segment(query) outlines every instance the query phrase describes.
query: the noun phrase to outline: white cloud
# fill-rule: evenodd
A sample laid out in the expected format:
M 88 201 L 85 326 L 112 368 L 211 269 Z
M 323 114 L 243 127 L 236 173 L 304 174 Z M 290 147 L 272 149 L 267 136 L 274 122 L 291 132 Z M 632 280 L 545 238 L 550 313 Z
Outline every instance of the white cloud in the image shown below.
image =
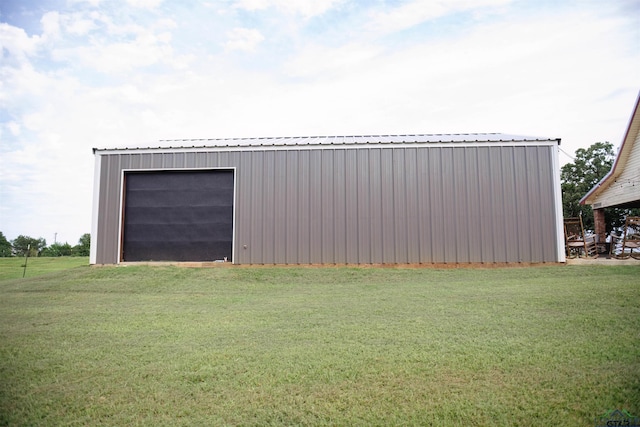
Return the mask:
M 81 14 L 72 14 L 69 18 L 65 24 L 65 31 L 72 34 L 79 36 L 86 35 L 92 30 L 96 29 L 97 27 L 95 20 L 91 18 L 87 19 Z
M 251 11 L 265 9 L 273 2 L 269 0 L 237 0 L 235 6 L 235 7 Z
M 60 14 L 56 11 L 52 11 L 44 14 L 41 19 L 41 23 L 43 30 L 43 38 L 57 38 L 60 33 Z
M 156 22 L 154 26 L 157 29 L 176 29 L 178 26 L 174 19 L 168 18 L 162 18 L 157 21 Z
M 237 50 L 250 52 L 255 50 L 256 46 L 264 40 L 264 36 L 257 29 L 241 28 L 235 28 L 227 34 L 228 39 L 224 46 L 226 51 L 232 51 Z
M 366 45 L 365 44 L 353 43 L 336 48 L 332 48 L 324 46 L 312 45 L 305 46 L 301 53 L 286 64 L 285 69 L 290 76 L 295 77 L 304 77 L 321 78 L 338 73 L 357 73 L 362 71 L 360 67 L 367 62 L 373 66 L 379 66 L 369 62 L 382 53 L 380 48 L 370 44 Z
M 309 0 L 305 1 L 287 0 L 283 0 L 277 3 L 282 9 L 295 12 L 302 15 L 303 17 L 308 18 L 324 14 L 326 12 L 341 2 L 340 0 Z
M 450 0 L 446 2 L 438 2 L 431 0 L 412 0 L 392 9 L 384 11 L 374 11 L 371 15 L 369 25 L 369 29 L 379 34 L 384 34 L 403 30 L 414 26 L 428 20 L 459 12 L 477 9 L 485 7 L 491 7 L 503 5 L 508 3 L 512 0 Z
M 7 123 L 7 127 L 13 136 L 19 136 L 21 132 L 21 128 L 20 124 L 14 121 L 10 121 L 12 122 Z
M 163 1 L 164 0 L 127 0 L 127 3 L 137 8 L 154 9 L 158 7 Z
M 2 76 L 0 84 L 0 99 L 2 107 L 10 111 L 18 111 L 25 108 L 29 109 L 40 105 L 40 96 L 44 100 L 48 94 L 48 79 L 45 74 L 38 71 L 34 67 L 30 62 L 27 61 L 14 67 L 10 66 L 0 66 L 0 76 Z
M 104 73 L 119 73 L 128 72 L 136 68 L 145 67 L 165 62 L 170 63 L 173 52 L 170 45 L 171 35 L 166 33 L 155 34 L 151 33 L 139 34 L 134 40 L 129 42 L 109 43 L 104 43 L 97 42 L 93 45 L 70 48 L 56 49 L 52 51 L 53 57 L 58 60 L 81 63 L 93 70 Z
M 316 16 L 321 15 L 343 1 L 344 0 L 237 0 L 235 4 L 236 8 L 244 9 L 249 11 L 262 10 L 270 8 L 275 8 L 282 11 L 303 16 L 305 18 L 310 18 Z
M 29 37 L 23 29 L 12 26 L 5 23 L 0 23 L 0 57 L 5 61 L 9 61 L 13 59 L 18 63 L 23 63 L 27 61 L 27 57 L 35 54 L 41 41 L 40 37 L 36 35 Z
M 102 2 L 104 0 L 67 0 L 68 4 L 76 5 L 85 3 L 90 5 L 94 7 L 98 7 Z

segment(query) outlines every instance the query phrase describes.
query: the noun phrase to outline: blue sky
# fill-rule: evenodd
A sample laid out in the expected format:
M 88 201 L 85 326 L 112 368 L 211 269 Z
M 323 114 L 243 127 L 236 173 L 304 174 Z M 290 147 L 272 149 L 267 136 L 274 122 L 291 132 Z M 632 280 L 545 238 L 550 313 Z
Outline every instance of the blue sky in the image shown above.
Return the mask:
M 599 140 L 620 144 L 640 87 L 640 4 L 635 0 L 590 1 L 432 0 L 223 0 L 217 1 L 121 0 L 0 0 L 0 229 L 10 240 L 21 234 L 75 244 L 82 233 L 90 232 L 94 161 L 91 148 L 160 145 L 157 140 L 230 137 L 434 133 L 500 132 L 562 139 L 561 149 L 570 154 Z M 571 160 L 561 153 L 562 163 Z

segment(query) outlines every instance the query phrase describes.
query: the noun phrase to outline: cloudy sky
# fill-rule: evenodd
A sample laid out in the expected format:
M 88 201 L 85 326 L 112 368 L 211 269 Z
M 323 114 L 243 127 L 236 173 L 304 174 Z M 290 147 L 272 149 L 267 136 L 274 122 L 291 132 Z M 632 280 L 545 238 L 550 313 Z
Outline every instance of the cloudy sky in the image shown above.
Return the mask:
M 500 132 L 562 139 L 561 149 L 570 154 L 599 140 L 620 144 L 640 87 L 640 2 L 634 0 L 205 0 L 0 0 L 0 229 L 9 240 L 21 234 L 76 244 L 80 235 L 90 231 L 94 160 L 91 147 L 106 148 L 154 144 L 164 139 L 272 136 Z M 561 162 L 571 161 L 562 152 Z

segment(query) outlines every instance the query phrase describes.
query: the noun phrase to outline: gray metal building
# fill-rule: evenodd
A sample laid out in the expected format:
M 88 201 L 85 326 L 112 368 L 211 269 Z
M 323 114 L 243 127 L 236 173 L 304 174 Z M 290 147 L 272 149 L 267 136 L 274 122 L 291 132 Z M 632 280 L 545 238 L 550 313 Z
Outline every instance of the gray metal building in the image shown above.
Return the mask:
M 171 147 L 115 149 L 94 149 L 95 165 L 91 264 L 114 264 L 126 261 L 211 261 L 225 259 L 237 264 L 363 264 L 564 262 L 562 214 L 557 146 L 560 140 L 500 134 L 474 134 L 428 135 L 353 136 L 160 141 Z

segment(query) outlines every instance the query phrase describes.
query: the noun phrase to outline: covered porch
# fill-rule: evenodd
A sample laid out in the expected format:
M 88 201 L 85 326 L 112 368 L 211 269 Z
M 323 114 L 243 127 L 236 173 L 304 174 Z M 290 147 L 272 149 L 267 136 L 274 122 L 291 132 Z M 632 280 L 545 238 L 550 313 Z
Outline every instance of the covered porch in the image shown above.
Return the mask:
M 621 243 L 611 235 L 607 235 L 607 226 L 605 218 L 605 208 L 616 208 L 629 209 L 640 208 L 640 94 L 634 108 L 621 145 L 619 149 L 610 172 L 599 182 L 581 199 L 580 204 L 585 205 L 591 205 L 593 209 L 595 234 L 596 240 L 602 251 L 602 246 L 617 245 Z M 630 262 L 638 262 L 638 260 L 631 259 Z M 609 257 L 608 252 L 604 258 Z M 578 262 L 586 262 L 585 259 Z M 603 258 L 602 253 L 599 258 Z

